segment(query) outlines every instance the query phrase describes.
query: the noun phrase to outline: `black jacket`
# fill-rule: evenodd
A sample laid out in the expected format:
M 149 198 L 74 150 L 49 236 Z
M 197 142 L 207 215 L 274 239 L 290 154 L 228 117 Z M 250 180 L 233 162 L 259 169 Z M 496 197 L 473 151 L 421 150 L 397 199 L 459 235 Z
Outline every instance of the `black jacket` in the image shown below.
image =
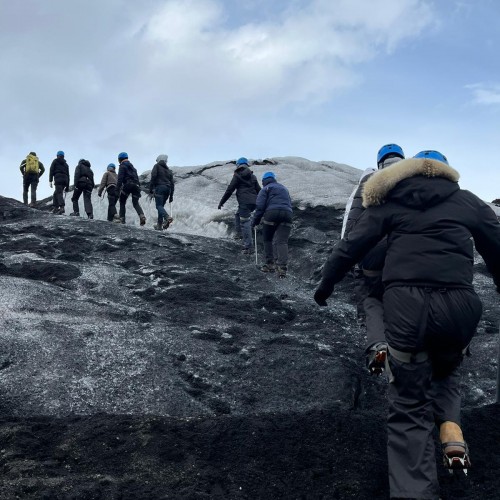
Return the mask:
M 454 169 L 437 160 L 411 158 L 398 163 L 376 173 L 366 182 L 363 194 L 363 205 L 367 207 L 346 239 L 341 240 L 325 264 L 320 290 L 331 294 L 334 284 L 341 280 L 348 270 L 386 235 L 388 247 L 382 279 L 386 287 L 392 284 L 405 284 L 472 288 L 474 257 L 473 242 L 493 276 L 496 285 L 500 287 L 500 225 L 496 216 L 489 206 L 472 193 L 460 189 L 458 182 L 459 174 Z
M 220 201 L 219 205 L 223 205 L 230 197 L 235 190 L 238 203 L 241 204 L 256 204 L 257 196 L 261 189 L 261 188 L 255 176 L 247 166 L 239 166 L 235 171 L 232 179 L 226 191 Z
M 57 157 L 53 160 L 50 167 L 49 176 L 49 182 L 53 182 L 57 185 L 63 185 L 67 188 L 69 188 L 70 179 L 69 172 L 69 168 L 67 163 L 65 159 Z
M 173 173 L 169 168 L 164 160 L 160 160 L 159 162 L 155 164 L 152 170 L 151 174 L 150 189 L 152 190 L 158 186 L 162 185 L 170 187 L 170 197 L 173 197 L 174 191 L 174 184 Z
M 139 177 L 137 171 L 131 162 L 127 160 L 120 162 L 119 167 L 117 185 L 117 191 L 120 191 L 123 185 L 131 183 L 135 184 L 140 187 Z
M 91 165 L 89 161 L 82 158 L 75 169 L 74 184 L 75 188 L 82 189 L 93 189 L 95 185 L 94 180 L 94 174 L 91 168 Z

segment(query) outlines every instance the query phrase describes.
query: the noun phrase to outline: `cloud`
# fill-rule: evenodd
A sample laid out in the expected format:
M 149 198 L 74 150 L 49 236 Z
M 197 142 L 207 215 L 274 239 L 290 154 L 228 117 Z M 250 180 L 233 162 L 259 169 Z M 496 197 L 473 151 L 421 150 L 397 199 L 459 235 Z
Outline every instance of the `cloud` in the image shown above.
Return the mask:
M 492 106 L 491 105 L 500 105 L 500 84 L 488 84 L 478 83 L 474 84 L 466 85 L 465 88 L 471 90 L 473 95 L 473 104 Z

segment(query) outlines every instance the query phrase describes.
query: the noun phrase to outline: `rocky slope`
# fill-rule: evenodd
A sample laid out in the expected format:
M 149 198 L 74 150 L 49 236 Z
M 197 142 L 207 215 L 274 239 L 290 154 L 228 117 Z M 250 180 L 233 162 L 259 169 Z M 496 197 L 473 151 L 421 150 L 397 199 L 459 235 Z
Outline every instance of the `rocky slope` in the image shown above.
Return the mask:
M 363 335 L 356 326 L 350 278 L 338 286 L 328 308 L 318 308 L 311 299 L 318 272 L 340 230 L 343 211 L 319 205 L 295 212 L 289 279 L 280 281 L 257 270 L 253 257 L 243 256 L 234 240 L 176 233 L 160 234 L 149 229 L 57 216 L 25 207 L 13 200 L 0 198 L 0 285 L 3 290 L 0 312 L 0 468 L 3 476 L 0 497 L 31 499 L 289 498 L 294 499 L 346 498 L 387 499 L 385 444 L 385 380 L 369 378 L 363 369 Z M 456 484 L 444 474 L 442 498 L 494 498 L 500 488 L 496 473 L 500 460 L 495 443 L 500 442 L 499 406 L 494 404 L 499 302 L 481 260 L 477 261 L 476 284 L 486 309 L 469 359 L 464 363 L 464 422 L 474 464 L 468 484 Z M 229 213 L 222 222 L 232 225 Z

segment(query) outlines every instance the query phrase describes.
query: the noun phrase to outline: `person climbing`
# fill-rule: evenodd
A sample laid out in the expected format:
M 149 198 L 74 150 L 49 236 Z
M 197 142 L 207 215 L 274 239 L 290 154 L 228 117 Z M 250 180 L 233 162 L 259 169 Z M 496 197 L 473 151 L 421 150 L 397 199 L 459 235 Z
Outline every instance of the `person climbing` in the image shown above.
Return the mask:
M 434 453 L 433 428 L 437 424 L 442 445 L 444 466 L 451 470 L 465 471 L 470 465 L 469 452 L 460 427 L 460 365 L 481 316 L 483 306 L 473 287 L 474 246 L 484 260 L 493 277 L 497 292 L 500 292 L 500 224 L 491 208 L 475 195 L 459 188 L 459 173 L 450 167 L 445 156 L 437 151 L 427 150 L 375 173 L 365 184 L 362 203 L 366 208 L 347 238 L 341 240 L 325 264 L 321 281 L 314 295 L 315 302 L 324 307 L 335 286 L 355 263 L 360 261 L 387 234 L 387 252 L 382 277 L 385 289 L 383 297 L 385 330 L 388 347 L 387 369 L 389 374 L 388 453 L 390 497 L 438 499 L 439 489 Z
M 219 211 L 235 190 L 238 204 L 238 208 L 235 214 L 235 228 L 236 234 L 241 234 L 243 242 L 243 253 L 248 254 L 253 254 L 253 241 L 251 231 L 251 225 L 250 221 L 252 212 L 255 210 L 257 196 L 260 192 L 261 188 L 253 172 L 250 170 L 248 160 L 242 156 L 236 162 L 236 168 L 232 179 L 219 203 L 218 207 Z
M 115 221 L 125 224 L 126 208 L 126 202 L 130 194 L 132 197 L 132 202 L 133 206 L 140 218 L 140 225 L 142 226 L 146 224 L 146 218 L 139 202 L 141 195 L 140 183 L 137 171 L 133 165 L 129 160 L 127 152 L 122 152 L 118 154 L 119 168 L 117 182 L 117 191 L 119 198 L 120 207 L 119 208 L 119 218 L 115 219 Z
M 387 247 L 387 239 L 384 238 L 371 250 L 365 256 L 355 269 L 355 288 L 356 302 L 360 323 L 366 327 L 367 342 L 366 347 L 366 365 L 371 375 L 379 375 L 384 371 L 387 348 L 385 337 L 385 329 L 383 319 L 383 307 L 382 298 L 383 294 L 382 273 Z M 361 179 L 353 197 L 350 209 L 348 210 L 342 237 L 348 239 L 351 231 L 361 216 L 364 210 L 362 203 L 362 194 L 365 183 L 376 171 L 366 172 Z M 380 170 L 400 161 L 405 158 L 402 148 L 396 144 L 386 144 L 380 148 L 377 154 L 377 166 Z
M 93 220 L 93 208 L 91 199 L 92 191 L 95 186 L 94 179 L 94 174 L 91 168 L 91 163 L 85 159 L 80 159 L 75 171 L 74 178 L 74 192 L 71 200 L 73 204 L 73 213 L 69 214 L 72 216 L 80 216 L 79 209 L 79 198 L 83 193 L 84 208 L 88 218 Z
M 256 202 L 256 208 L 252 220 L 252 228 L 258 226 L 262 220 L 263 226 L 262 231 L 264 243 L 265 264 L 261 267 L 261 271 L 266 272 L 272 272 L 277 271 L 278 277 L 282 278 L 286 277 L 288 261 L 288 241 L 292 227 L 292 215 L 293 211 L 291 199 L 287 188 L 283 185 L 277 182 L 276 175 L 272 172 L 267 172 L 263 174 L 262 181 L 263 188 L 258 194 Z
M 118 218 L 117 213 L 116 204 L 118 199 L 116 187 L 117 183 L 116 165 L 113 163 L 108 164 L 106 172 L 104 173 L 100 184 L 98 188 L 98 196 L 102 197 L 104 191 L 106 191 L 108 200 L 108 205 L 107 220 L 111 222 L 116 218 Z
M 167 165 L 168 155 L 162 154 L 157 157 L 156 162 L 151 172 L 150 193 L 154 194 L 156 206 L 158 213 L 158 223 L 153 226 L 157 230 L 166 230 L 174 220 L 168 213 L 164 207 L 168 199 L 171 204 L 173 201 L 173 196 L 175 188 L 173 174 Z
M 45 171 L 44 165 L 39 160 L 35 152 L 30 152 L 20 165 L 20 170 L 23 177 L 23 203 L 28 206 L 28 193 L 31 187 L 31 201 L 29 206 L 33 208 L 36 204 L 36 192 L 40 177 L 42 176 Z
M 56 154 L 56 158 L 52 161 L 49 172 L 49 182 L 50 188 L 55 188 L 53 196 L 53 208 L 51 212 L 57 214 L 65 214 L 65 202 L 63 192 L 68 192 L 70 180 L 69 167 L 65 159 L 65 153 L 59 150 Z

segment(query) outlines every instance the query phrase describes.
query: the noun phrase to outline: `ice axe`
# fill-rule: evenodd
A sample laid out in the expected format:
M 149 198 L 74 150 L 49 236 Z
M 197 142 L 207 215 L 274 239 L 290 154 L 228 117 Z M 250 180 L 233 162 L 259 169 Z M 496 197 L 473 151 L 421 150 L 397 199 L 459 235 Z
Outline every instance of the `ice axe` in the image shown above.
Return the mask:
M 258 227 L 254 226 L 254 236 L 255 254 L 255 264 L 257 268 L 258 266 L 258 255 L 257 236 L 257 228 Z

